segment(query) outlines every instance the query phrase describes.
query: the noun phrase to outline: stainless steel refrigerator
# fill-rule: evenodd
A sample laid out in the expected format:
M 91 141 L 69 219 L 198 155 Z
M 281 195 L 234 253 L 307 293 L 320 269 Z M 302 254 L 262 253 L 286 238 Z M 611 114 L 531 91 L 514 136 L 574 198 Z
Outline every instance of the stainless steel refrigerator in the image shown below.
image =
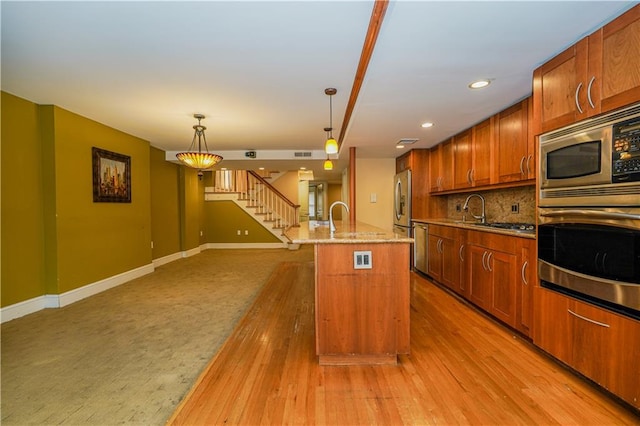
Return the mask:
M 394 226 L 393 228 L 395 233 L 411 237 L 412 235 L 411 210 L 411 170 L 406 170 L 394 176 Z

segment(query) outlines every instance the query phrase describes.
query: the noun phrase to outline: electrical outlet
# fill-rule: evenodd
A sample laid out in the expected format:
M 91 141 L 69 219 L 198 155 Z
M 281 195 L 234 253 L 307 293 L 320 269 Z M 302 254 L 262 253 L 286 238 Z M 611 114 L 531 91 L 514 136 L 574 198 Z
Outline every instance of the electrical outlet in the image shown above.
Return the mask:
M 154 243 L 155 242 L 151 241 L 151 249 L 155 248 L 154 247 Z
M 237 235 L 240 236 L 241 234 L 241 230 L 237 230 Z
M 511 205 L 511 212 L 514 213 L 519 213 L 519 203 L 516 203 Z
M 200 235 L 202 238 L 203 234 L 203 231 L 200 231 Z
M 372 256 L 371 251 L 354 251 L 354 269 L 372 269 Z
M 456 210 L 456 212 L 461 212 L 461 206 L 460 204 L 456 204 L 455 208 Z
M 249 235 L 249 231 L 247 230 L 245 230 L 244 233 L 245 236 L 248 236 Z

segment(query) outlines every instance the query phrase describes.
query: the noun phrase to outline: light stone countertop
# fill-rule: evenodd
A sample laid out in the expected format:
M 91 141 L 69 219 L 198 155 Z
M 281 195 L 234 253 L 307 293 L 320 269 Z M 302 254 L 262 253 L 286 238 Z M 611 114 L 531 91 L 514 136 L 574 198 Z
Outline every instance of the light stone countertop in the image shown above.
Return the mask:
M 488 232 L 530 239 L 536 239 L 536 232 L 528 232 L 508 229 L 494 228 L 477 224 L 471 221 L 464 221 L 442 218 L 438 219 L 413 219 L 412 222 L 457 227 L 477 231 Z
M 310 222 L 302 222 L 299 227 L 291 227 L 285 231 L 285 235 L 295 244 L 350 244 L 373 243 L 413 243 L 414 239 L 375 227 L 361 222 L 352 223 L 339 221 L 335 221 L 336 229 L 335 234 L 331 234 L 328 222 L 308 221 Z

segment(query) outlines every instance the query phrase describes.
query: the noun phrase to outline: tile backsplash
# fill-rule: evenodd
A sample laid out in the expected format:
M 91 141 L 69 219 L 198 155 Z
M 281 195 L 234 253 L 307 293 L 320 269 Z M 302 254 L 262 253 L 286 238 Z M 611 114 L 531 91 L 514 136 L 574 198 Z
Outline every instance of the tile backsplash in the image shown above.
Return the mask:
M 535 208 L 535 186 L 526 186 L 522 187 L 476 192 L 485 198 L 485 209 L 486 217 L 488 222 L 506 222 L 535 223 L 536 219 Z M 471 213 L 479 216 L 481 212 L 481 201 L 476 197 L 471 199 L 469 205 L 469 212 L 465 212 L 461 210 L 464 203 L 467 198 L 471 193 L 449 195 L 447 199 L 447 214 L 449 219 L 462 220 L 465 213 L 466 215 L 466 221 L 472 221 L 476 220 L 471 216 Z M 518 213 L 512 212 L 512 206 L 517 205 Z M 460 211 L 457 210 L 456 206 L 460 206 Z

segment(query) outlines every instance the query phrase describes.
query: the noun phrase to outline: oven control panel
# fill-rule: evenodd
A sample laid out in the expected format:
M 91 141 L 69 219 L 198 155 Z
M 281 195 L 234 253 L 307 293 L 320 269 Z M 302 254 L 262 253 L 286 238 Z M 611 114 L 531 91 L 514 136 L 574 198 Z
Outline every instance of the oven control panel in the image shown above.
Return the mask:
M 640 181 L 640 116 L 636 118 L 615 124 L 613 128 L 612 155 L 612 182 Z

